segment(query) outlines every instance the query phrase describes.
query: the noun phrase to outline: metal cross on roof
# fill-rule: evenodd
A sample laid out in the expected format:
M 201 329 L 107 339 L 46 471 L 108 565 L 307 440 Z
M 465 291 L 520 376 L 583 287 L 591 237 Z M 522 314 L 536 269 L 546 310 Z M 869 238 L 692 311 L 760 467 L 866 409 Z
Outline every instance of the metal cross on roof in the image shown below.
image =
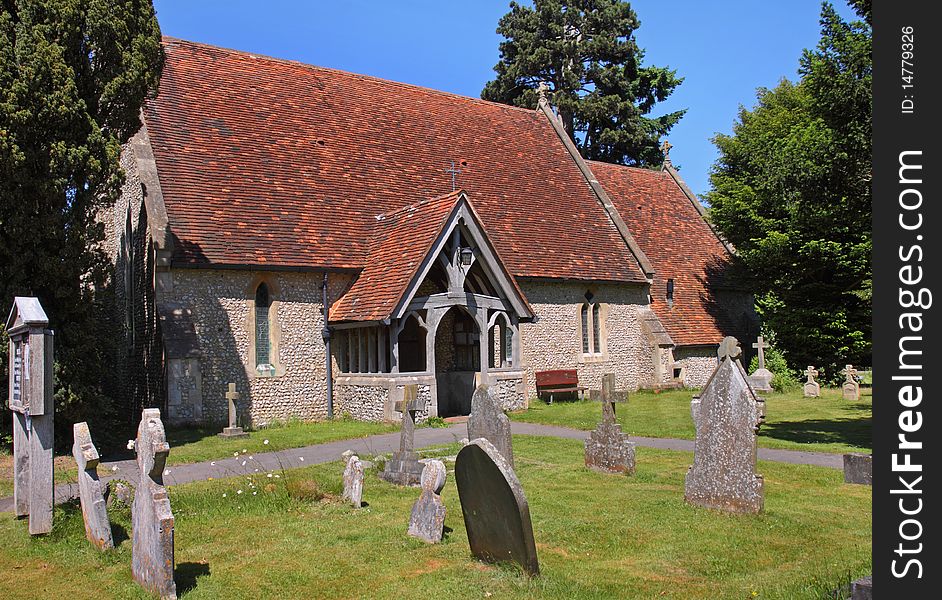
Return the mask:
M 452 182 L 452 191 L 456 191 L 456 181 L 457 175 L 463 171 L 460 169 L 456 168 L 454 160 L 451 160 L 451 169 L 446 169 L 444 172 L 451 174 Z

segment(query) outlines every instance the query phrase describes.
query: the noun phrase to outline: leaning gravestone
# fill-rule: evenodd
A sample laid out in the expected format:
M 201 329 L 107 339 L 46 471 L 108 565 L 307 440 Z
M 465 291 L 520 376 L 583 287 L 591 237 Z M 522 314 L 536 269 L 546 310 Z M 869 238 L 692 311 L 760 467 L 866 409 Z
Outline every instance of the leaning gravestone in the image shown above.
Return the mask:
M 752 344 L 752 347 L 758 351 L 758 367 L 747 379 L 752 388 L 756 391 L 767 393 L 772 391 L 771 383 L 774 376 L 772 372 L 767 369 L 765 364 L 764 349 L 771 347 L 764 340 L 762 336 L 758 336 L 757 343 Z
M 604 472 L 632 474 L 635 470 L 635 446 L 622 431 L 615 419 L 615 403 L 627 401 L 627 392 L 615 392 L 614 387 L 615 374 L 609 373 L 602 376 L 602 388 L 598 398 L 602 404 L 602 420 L 585 441 L 585 463 L 588 468 Z M 590 395 L 595 399 L 595 390 Z
M 820 384 L 815 381 L 815 377 L 819 376 L 819 372 L 812 366 L 810 364 L 805 372 L 807 379 L 803 387 L 804 397 L 820 397 Z
M 421 478 L 422 491 L 420 496 L 413 506 L 411 513 L 408 531 L 409 535 L 430 543 L 437 543 L 442 540 L 446 508 L 439 494 L 443 488 L 446 480 L 446 469 L 444 463 L 439 460 L 427 460 Z
M 539 567 L 528 504 L 519 481 L 510 465 L 488 440 L 481 438 L 471 441 L 461 449 L 456 458 L 455 475 L 460 502 L 472 554 L 486 562 L 512 561 L 517 563 L 531 576 L 539 575 Z
M 228 438 L 239 438 L 246 437 L 249 435 L 243 431 L 242 427 L 237 426 L 237 409 L 236 402 L 240 399 L 241 395 L 236 390 L 236 383 L 228 383 L 228 390 L 225 395 L 228 402 L 228 427 L 224 427 L 223 432 L 217 434 L 221 437 Z
M 415 413 L 424 409 L 424 400 L 417 400 L 417 388 L 415 384 L 405 385 L 403 392 L 403 401 L 395 403 L 395 410 L 402 413 L 402 422 L 400 438 L 400 449 L 394 453 L 379 476 L 388 482 L 406 486 L 419 486 L 423 467 L 418 461 L 418 456 L 414 449 Z
M 490 388 L 482 384 L 477 387 L 472 397 L 471 406 L 471 412 L 467 423 L 469 439 L 484 438 L 491 442 L 512 467 L 514 465 L 512 445 L 511 425 L 509 419 L 499 407 Z
M 343 491 L 342 498 L 351 502 L 352 506 L 359 509 L 362 505 L 362 495 L 364 475 L 364 470 L 362 462 L 357 455 L 351 455 L 347 460 L 346 466 L 343 475 Z
M 53 476 L 54 414 L 53 389 L 53 331 L 48 328 L 48 319 L 37 297 L 15 297 L 14 304 L 6 324 L 9 341 L 9 407 L 13 413 L 14 479 L 14 504 L 17 517 L 29 517 L 28 529 L 31 535 L 47 534 L 52 530 L 54 497 Z
M 82 422 L 73 424 L 74 443 L 72 452 L 77 464 L 79 493 L 85 526 L 86 536 L 93 545 L 102 550 L 114 547 L 112 533 L 102 486 L 97 473 L 97 467 L 99 463 L 99 454 L 92 441 L 87 423 Z
M 176 588 L 174 580 L 174 520 L 167 492 L 162 479 L 169 449 L 159 409 L 144 409 L 134 446 L 136 453 L 140 479 L 135 491 L 132 509 L 133 542 L 132 553 L 132 575 L 141 586 L 163 599 L 176 599 Z
M 842 386 L 842 396 L 844 400 L 855 401 L 860 401 L 860 389 L 859 384 L 856 380 L 856 376 L 858 372 L 851 364 L 847 364 L 843 372 L 845 375 L 845 380 Z
M 718 351 L 719 363 L 699 396 L 692 401 L 691 410 L 696 429 L 694 461 L 685 477 L 685 501 L 698 506 L 737 513 L 758 513 L 763 509 L 764 493 L 762 476 L 756 473 L 756 431 L 764 416 L 764 402 L 758 398 L 746 380 L 746 374 L 738 359 L 741 351 L 735 338 L 728 337 L 723 340 Z

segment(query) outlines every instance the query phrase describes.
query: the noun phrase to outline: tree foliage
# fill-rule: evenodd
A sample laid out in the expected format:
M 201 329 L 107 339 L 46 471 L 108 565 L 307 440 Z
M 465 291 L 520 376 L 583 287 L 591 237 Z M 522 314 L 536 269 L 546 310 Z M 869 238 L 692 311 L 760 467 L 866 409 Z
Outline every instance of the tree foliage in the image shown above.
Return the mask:
M 494 68 L 498 77 L 486 84 L 482 94 L 483 99 L 532 108 L 536 106 L 538 98 L 537 87 L 544 81 L 549 87 L 547 97 L 557 109 L 564 127 L 586 159 L 640 166 L 658 166 L 663 161 L 658 142 L 686 112 L 678 111 L 657 117 L 648 117 L 657 102 L 664 101 L 682 81 L 672 69 L 641 65 L 644 55 L 633 36 L 640 23 L 629 3 L 619 0 L 535 0 L 532 8 L 511 1 L 509 13 L 502 17 L 497 30 L 505 39 L 500 45 L 500 61 Z
M 871 348 L 871 91 L 871 27 L 865 22 L 845 23 L 827 2 L 821 12 L 821 39 L 816 49 L 805 51 L 800 62 L 800 81 L 794 84 L 784 80 L 773 90 L 759 89 L 757 105 L 751 110 L 741 109 L 731 136 L 719 135 L 713 140 L 721 153 L 711 175 L 712 190 L 708 195 L 711 220 L 735 247 L 750 276 L 760 314 L 794 369 L 811 364 L 823 366 L 830 377 L 846 363 L 869 364 Z M 869 15 L 868 2 L 858 2 L 858 14 Z
M 120 147 L 140 128 L 139 111 L 147 93 L 156 89 L 163 63 L 159 29 L 151 0 L 4 0 L 0 5 L 0 304 L 8 308 L 14 295 L 35 295 L 42 301 L 55 331 L 57 422 L 70 427 L 72 421 L 107 417 L 110 405 L 106 388 L 116 335 L 111 330 L 107 263 L 101 246 L 105 227 L 95 218 L 114 203 L 124 177 L 119 164 Z

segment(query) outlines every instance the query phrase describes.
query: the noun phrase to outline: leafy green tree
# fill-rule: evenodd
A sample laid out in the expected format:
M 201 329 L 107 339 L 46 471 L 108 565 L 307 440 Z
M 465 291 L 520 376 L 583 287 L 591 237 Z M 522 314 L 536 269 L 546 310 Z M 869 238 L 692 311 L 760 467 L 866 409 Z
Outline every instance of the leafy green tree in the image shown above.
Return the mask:
M 500 45 L 500 61 L 494 68 L 498 77 L 487 83 L 482 93 L 482 99 L 531 108 L 537 105 L 539 84 L 544 83 L 549 87 L 547 97 L 558 111 L 564 127 L 586 159 L 640 166 L 659 166 L 663 158 L 658 146 L 660 137 L 667 134 L 686 111 L 678 111 L 657 117 L 647 117 L 657 102 L 665 100 L 682 81 L 673 69 L 641 66 L 644 55 L 633 36 L 640 23 L 629 3 L 619 0 L 535 0 L 532 8 L 511 1 L 509 13 L 502 17 L 497 30 L 505 39 Z
M 109 321 L 108 265 L 103 252 L 104 226 L 95 218 L 114 203 L 124 177 L 119 164 L 120 147 L 140 128 L 139 111 L 147 93 L 157 89 L 163 58 L 158 25 L 151 0 L 3 0 L 0 4 L 0 303 L 7 311 L 14 295 L 36 295 L 45 307 L 55 330 L 57 423 L 70 427 L 73 420 L 107 419 L 111 406 L 105 385 L 111 372 L 116 336 Z M 68 440 L 72 434 L 63 430 L 57 439 Z
M 830 378 L 847 362 L 869 365 L 871 349 L 871 106 L 871 28 L 866 22 L 844 22 L 829 3 L 824 3 L 821 14 L 821 39 L 816 49 L 805 51 L 800 62 L 800 80 L 796 85 L 784 80 L 773 90 L 759 89 L 757 106 L 751 110 L 741 109 L 731 136 L 719 135 L 713 140 L 721 153 L 711 175 L 710 219 L 736 248 L 748 273 L 765 326 L 775 333 L 778 346 L 796 370 L 810 364 L 822 366 Z M 862 17 L 869 14 L 868 2 L 855 5 Z

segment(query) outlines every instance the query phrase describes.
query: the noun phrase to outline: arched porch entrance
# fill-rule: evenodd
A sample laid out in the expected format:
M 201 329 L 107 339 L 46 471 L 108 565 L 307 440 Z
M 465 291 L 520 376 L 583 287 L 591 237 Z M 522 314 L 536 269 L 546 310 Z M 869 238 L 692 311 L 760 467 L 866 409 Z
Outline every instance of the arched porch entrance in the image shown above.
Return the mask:
M 480 330 L 474 317 L 464 307 L 454 306 L 443 315 L 437 329 L 434 348 L 435 356 L 434 364 L 437 389 L 438 416 L 446 417 L 470 414 L 472 395 L 481 370 L 481 339 Z

